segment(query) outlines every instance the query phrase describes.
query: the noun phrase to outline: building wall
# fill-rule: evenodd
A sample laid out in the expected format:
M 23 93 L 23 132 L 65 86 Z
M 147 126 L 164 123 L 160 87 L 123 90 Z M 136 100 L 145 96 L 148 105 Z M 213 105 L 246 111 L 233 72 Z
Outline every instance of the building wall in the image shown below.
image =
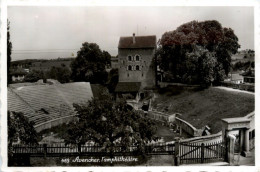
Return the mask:
M 119 82 L 141 82 L 142 84 L 141 83 L 142 88 L 155 86 L 155 69 L 153 61 L 155 51 L 156 50 L 151 48 L 149 49 L 119 49 L 118 55 L 119 61 L 118 60 L 119 68 Z M 134 56 L 139 55 L 139 61 L 135 61 L 135 60 Z M 133 61 L 128 61 L 128 56 L 132 56 Z M 128 69 L 129 64 L 130 65 L 132 66 L 132 70 L 128 70 Z M 135 70 L 137 65 L 139 65 L 139 70 Z
M 119 58 L 111 58 L 111 68 L 114 69 L 118 69 L 119 68 L 118 59 Z
M 13 75 L 12 77 L 12 81 L 23 81 L 25 76 L 23 75 L 16 75 L 18 76 Z

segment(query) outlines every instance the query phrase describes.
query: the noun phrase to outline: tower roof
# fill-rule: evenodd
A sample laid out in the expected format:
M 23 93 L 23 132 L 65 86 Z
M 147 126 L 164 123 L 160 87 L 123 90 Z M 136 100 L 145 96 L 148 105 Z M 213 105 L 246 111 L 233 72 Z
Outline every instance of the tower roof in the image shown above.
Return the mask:
M 155 35 L 149 36 L 137 36 L 133 35 L 132 37 L 120 37 L 119 44 L 118 43 L 118 48 L 124 49 L 144 48 L 155 48 L 156 46 L 156 37 Z

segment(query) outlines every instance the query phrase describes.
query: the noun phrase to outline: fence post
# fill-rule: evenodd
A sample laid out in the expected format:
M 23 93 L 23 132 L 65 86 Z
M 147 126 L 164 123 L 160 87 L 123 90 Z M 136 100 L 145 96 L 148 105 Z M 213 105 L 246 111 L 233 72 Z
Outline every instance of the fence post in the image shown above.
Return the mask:
M 180 144 L 179 141 L 176 141 L 175 143 L 174 156 L 174 164 L 177 166 L 179 166 L 179 155 L 180 157 L 179 152 L 179 148 Z
M 45 159 L 47 155 L 47 144 L 43 144 L 44 156 Z
M 205 146 L 203 142 L 201 145 L 201 163 L 204 163 L 204 146 Z
M 78 152 L 80 155 L 81 151 L 81 144 L 79 142 L 78 147 Z
M 227 137 L 224 143 L 225 145 L 225 150 L 224 148 L 225 152 L 224 156 L 225 162 L 228 162 L 228 154 L 229 148 L 228 147 L 229 143 L 229 139 Z

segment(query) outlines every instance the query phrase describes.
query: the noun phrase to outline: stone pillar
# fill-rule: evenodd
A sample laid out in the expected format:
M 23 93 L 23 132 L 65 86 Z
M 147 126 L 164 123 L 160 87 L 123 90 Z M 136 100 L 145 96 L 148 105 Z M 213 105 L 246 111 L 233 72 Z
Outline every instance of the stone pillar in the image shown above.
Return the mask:
M 244 145 L 244 143 L 243 145 L 244 141 L 244 131 L 242 130 L 239 131 L 240 147 L 240 154 L 243 149 Z
M 180 125 L 180 138 L 182 134 L 182 127 Z
M 245 140 L 244 138 L 245 147 L 245 151 L 248 152 L 249 150 L 249 131 L 247 128 L 245 131 L 245 138 L 244 136 Z
M 249 131 L 247 128 L 245 131 L 245 151 L 247 151 L 248 153 L 249 149 Z
M 228 135 L 229 144 L 228 147 L 228 161 L 230 165 L 234 165 L 235 164 L 234 159 L 235 161 L 234 156 L 234 149 L 236 137 L 235 136 L 230 134 L 231 135 Z
M 251 152 L 249 150 L 249 129 L 246 129 L 244 132 L 244 149 L 243 154 L 245 157 L 249 157 L 252 156 Z

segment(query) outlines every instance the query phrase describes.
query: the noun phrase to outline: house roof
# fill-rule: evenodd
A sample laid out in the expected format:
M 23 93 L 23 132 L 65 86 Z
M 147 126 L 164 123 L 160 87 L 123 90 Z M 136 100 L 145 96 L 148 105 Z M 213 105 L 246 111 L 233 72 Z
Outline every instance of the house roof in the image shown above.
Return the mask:
M 73 106 L 74 103 L 80 104 L 83 103 L 87 103 L 93 96 L 92 90 L 89 82 L 76 82 L 74 83 L 61 84 L 47 85 L 34 85 L 17 87 L 13 87 L 8 89 L 8 111 L 23 112 L 29 119 L 29 121 L 33 121 L 36 125 L 50 120 L 62 117 L 67 114 L 75 114 Z
M 141 86 L 141 82 L 119 82 L 116 87 L 115 92 L 127 93 L 128 92 L 137 92 L 139 91 Z
M 131 48 L 129 49 L 136 48 L 155 48 L 156 46 L 156 36 L 154 35 L 151 36 L 135 36 L 135 43 L 133 43 L 133 36 L 129 37 L 120 37 L 119 44 L 118 43 L 118 48 L 125 49 Z
M 242 76 L 239 74 L 231 74 L 231 80 L 234 81 L 243 80 L 243 76 Z

